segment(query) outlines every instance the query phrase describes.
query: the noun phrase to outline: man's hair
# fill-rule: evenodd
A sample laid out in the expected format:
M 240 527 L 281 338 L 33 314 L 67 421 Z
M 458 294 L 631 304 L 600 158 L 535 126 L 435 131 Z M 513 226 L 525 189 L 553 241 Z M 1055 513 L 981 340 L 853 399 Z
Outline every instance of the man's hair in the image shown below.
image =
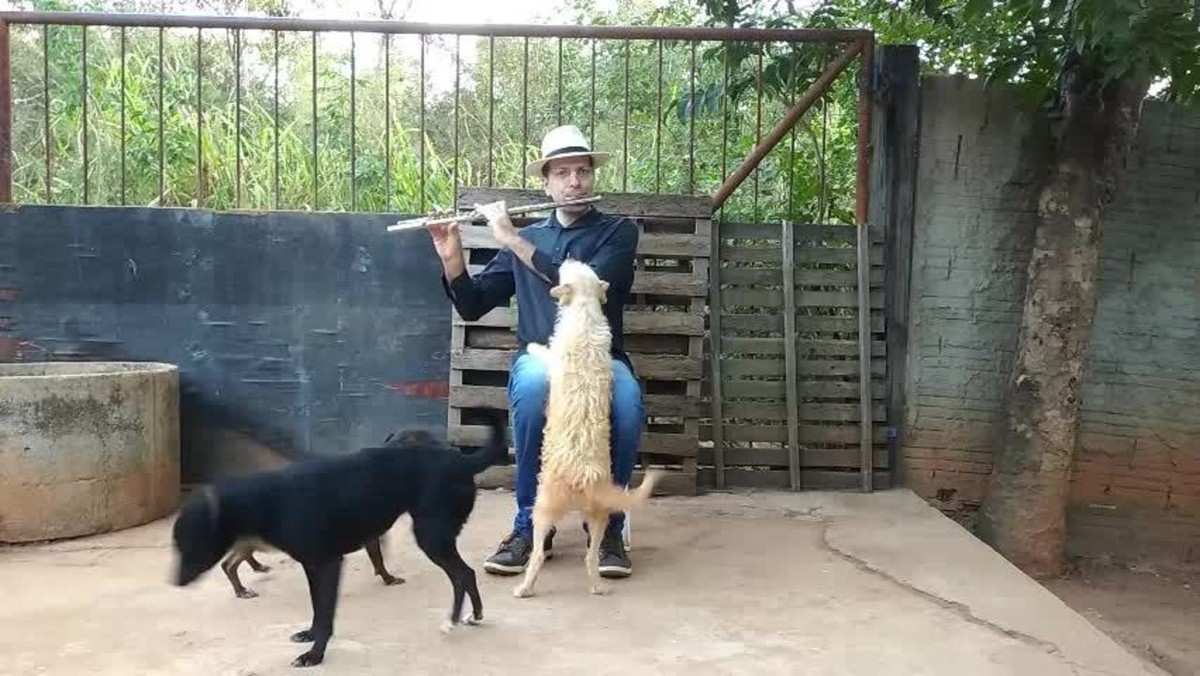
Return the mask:
M 548 178 L 550 167 L 554 160 L 560 158 L 552 158 L 544 163 L 541 168 L 541 172 L 544 178 Z M 588 161 L 590 166 L 595 168 L 595 158 L 590 155 L 584 156 Z M 569 160 L 574 158 L 565 158 Z

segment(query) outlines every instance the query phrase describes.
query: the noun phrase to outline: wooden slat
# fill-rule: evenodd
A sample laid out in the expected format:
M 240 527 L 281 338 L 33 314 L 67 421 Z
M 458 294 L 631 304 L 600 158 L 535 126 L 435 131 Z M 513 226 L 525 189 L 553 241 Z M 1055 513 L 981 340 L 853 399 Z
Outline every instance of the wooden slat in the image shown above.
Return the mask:
M 784 364 L 782 359 L 728 359 L 722 361 L 722 367 L 725 375 L 731 378 L 750 376 L 781 376 L 784 372 Z M 801 360 L 798 364 L 798 376 L 854 376 L 859 374 L 858 360 Z M 885 359 L 872 359 L 872 373 L 877 376 L 885 376 Z
M 731 400 L 739 398 L 771 398 L 780 399 L 785 397 L 785 383 L 781 381 L 755 381 L 726 379 L 722 384 L 722 390 L 726 399 Z M 859 382 L 820 381 L 800 380 L 797 384 L 799 397 L 803 399 L 820 398 L 832 398 L 857 399 L 859 391 Z M 874 399 L 883 399 L 887 394 L 887 385 L 875 380 L 872 384 L 872 395 Z
M 630 358 L 639 377 L 663 380 L 684 380 L 699 379 L 702 375 L 702 360 L 688 356 L 664 355 L 647 355 L 631 354 Z M 486 370 L 507 372 L 516 353 L 516 350 L 488 350 L 467 348 L 460 351 L 451 351 L 451 368 L 459 370 Z
M 602 198 L 595 206 L 604 213 L 634 217 L 707 218 L 712 216 L 711 196 L 682 194 L 626 193 L 613 191 L 600 193 Z M 461 209 L 470 209 L 477 203 L 483 204 L 499 200 L 506 200 L 509 207 L 526 204 L 544 203 L 551 200 L 540 190 L 516 188 L 488 187 L 464 187 L 459 190 L 457 206 Z
M 503 386 L 460 385 L 451 388 L 449 395 L 449 406 L 463 408 L 497 408 L 508 410 L 509 406 L 507 388 Z M 699 398 L 684 395 L 645 394 L 643 400 L 648 416 L 682 416 L 699 414 L 702 404 Z
M 738 314 L 722 311 L 722 323 L 723 337 L 740 332 L 766 332 L 783 333 L 783 314 Z M 842 317 L 814 316 L 797 313 L 797 329 L 799 333 L 814 332 L 858 334 L 857 318 L 853 316 Z M 871 311 L 871 332 L 884 332 L 884 315 L 882 311 Z
M 715 442 L 715 450 L 713 458 L 716 488 L 721 489 L 725 487 L 725 465 L 723 459 L 723 382 L 721 361 L 723 335 L 722 330 L 721 294 L 724 270 L 719 259 L 716 264 L 710 265 L 709 285 L 710 331 L 709 345 L 710 393 L 709 401 L 711 406 L 710 417 L 712 422 L 711 435 Z M 710 228 L 711 251 L 720 252 L 720 233 L 724 224 L 718 224 Z
M 769 285 L 782 287 L 782 268 L 756 268 L 722 267 L 722 283 L 735 288 L 739 286 Z M 794 272 L 795 283 L 798 288 L 813 286 L 837 286 L 855 288 L 857 283 L 857 272 L 853 270 L 799 269 Z M 872 268 L 870 274 L 871 286 L 883 286 L 886 271 L 882 268 Z
M 662 233 L 647 233 L 640 236 L 636 251 L 638 255 L 646 256 L 681 257 L 708 257 L 710 250 L 708 238 L 694 235 Z M 499 247 L 488 226 L 470 225 L 461 225 L 460 230 L 464 248 L 494 250 Z
M 728 487 L 735 487 L 761 489 L 788 489 L 789 477 L 787 470 L 751 470 L 740 468 L 728 468 L 726 481 Z M 860 489 L 860 478 L 857 472 L 841 472 L 821 470 L 807 470 L 802 473 L 801 490 L 830 490 L 845 491 Z M 885 490 L 890 487 L 891 475 L 889 471 L 876 471 L 873 476 L 873 487 L 877 490 Z M 702 467 L 697 474 L 698 486 L 707 487 L 712 485 L 712 470 Z
M 801 421 L 816 422 L 832 422 L 857 423 L 861 417 L 858 403 L 813 403 L 801 402 L 796 409 L 797 416 Z M 752 401 L 726 401 L 723 406 L 725 419 L 735 419 L 783 421 L 788 419 L 788 405 L 784 402 Z M 871 411 L 874 421 L 886 422 L 886 406 L 881 402 L 873 405 Z
M 796 242 L 806 242 L 823 240 L 830 241 L 842 241 L 853 244 L 856 240 L 855 225 L 832 225 L 794 224 Z M 782 224 L 766 223 L 741 223 L 721 222 L 720 227 L 720 238 L 725 239 L 752 239 L 781 240 Z M 883 226 L 871 225 L 872 242 L 882 243 L 884 239 Z
M 696 471 L 666 470 L 655 486 L 652 496 L 695 496 L 697 492 L 697 476 Z M 503 488 L 510 491 L 514 490 L 516 469 L 513 465 L 490 467 L 477 477 L 476 483 L 480 488 L 487 489 Z M 631 481 L 632 486 L 639 486 L 644 479 L 645 470 L 635 469 Z
M 777 307 L 783 304 L 783 290 L 762 290 L 722 289 L 722 308 L 743 307 Z M 846 291 L 803 291 L 799 293 L 795 303 L 797 307 L 825 307 L 858 308 L 858 295 L 856 291 L 848 290 Z M 884 307 L 884 293 L 880 289 L 870 292 L 871 309 L 881 311 Z
M 801 425 L 799 430 L 801 442 L 811 444 L 841 444 L 858 449 L 859 431 L 857 423 L 838 425 Z M 726 441 L 732 443 L 743 442 L 748 443 L 759 442 L 784 444 L 787 440 L 785 425 L 739 425 L 725 427 Z M 887 444 L 886 428 L 873 428 L 872 435 L 874 444 Z M 711 441 L 711 431 L 709 425 L 702 425 L 700 431 L 700 441 Z
M 755 465 L 788 468 L 789 458 L 788 449 L 783 447 L 773 448 L 746 448 L 733 447 L 724 449 L 724 454 L 728 467 Z M 810 468 L 814 467 L 858 469 L 858 447 L 840 449 L 808 448 L 802 450 L 799 457 L 801 467 Z M 884 468 L 888 463 L 888 451 L 885 447 L 874 450 L 877 467 Z M 701 447 L 697 459 L 700 464 L 710 464 L 715 448 Z
M 816 263 L 854 266 L 857 261 L 856 248 L 850 247 L 841 248 L 829 247 L 818 247 L 802 245 L 796 247 L 796 264 Z M 723 246 L 720 253 L 720 260 L 730 262 L 756 262 L 777 260 L 778 248 L 766 247 Z M 871 265 L 876 266 L 883 266 L 883 251 L 876 247 L 868 251 Z
M 758 338 L 724 337 L 722 341 L 722 354 L 748 354 L 768 356 L 779 356 L 785 354 L 783 338 Z M 807 357 L 848 356 L 858 356 L 858 342 L 850 340 L 815 339 L 795 340 L 795 353 Z M 881 357 L 886 355 L 886 341 L 878 340 L 871 343 L 873 357 Z
M 624 333 L 655 334 L 704 335 L 704 317 L 684 312 L 656 312 L 636 310 L 627 310 L 624 315 Z M 467 322 L 455 311 L 453 323 L 471 326 L 484 326 L 500 328 L 516 328 L 517 311 L 512 308 L 496 308 L 476 322 Z
M 797 350 L 784 350 L 786 402 L 785 408 L 788 425 L 788 465 L 792 490 L 799 490 L 801 465 L 798 433 L 799 419 L 797 415 L 798 394 Z M 787 345 L 796 345 L 796 328 L 795 313 L 796 305 L 794 252 L 794 228 L 790 221 L 783 224 L 782 254 L 784 333 L 784 340 Z M 738 417 L 736 408 L 727 407 L 726 414 L 731 417 Z

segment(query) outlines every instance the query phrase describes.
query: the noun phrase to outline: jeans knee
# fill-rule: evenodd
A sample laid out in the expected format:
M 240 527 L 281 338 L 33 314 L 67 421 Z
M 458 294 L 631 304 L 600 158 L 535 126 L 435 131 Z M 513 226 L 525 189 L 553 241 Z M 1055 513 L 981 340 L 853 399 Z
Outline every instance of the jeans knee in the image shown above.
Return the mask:
M 514 415 L 537 416 L 542 414 L 548 391 L 548 375 L 543 365 L 535 358 L 522 354 L 515 362 L 510 373 L 509 390 L 509 397 Z
M 621 431 L 637 434 L 641 429 L 645 416 L 645 408 L 640 385 L 626 365 L 619 361 L 614 361 L 614 372 L 612 402 L 612 414 L 614 427 Z

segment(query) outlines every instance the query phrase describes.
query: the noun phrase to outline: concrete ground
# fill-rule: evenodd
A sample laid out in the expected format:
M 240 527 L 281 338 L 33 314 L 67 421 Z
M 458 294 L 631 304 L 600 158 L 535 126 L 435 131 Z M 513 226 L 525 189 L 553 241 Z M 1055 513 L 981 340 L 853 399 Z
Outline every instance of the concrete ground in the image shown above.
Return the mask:
M 408 583 L 386 588 L 374 576 L 363 551 L 349 556 L 333 640 L 318 674 L 442 674 L 468 668 L 472 674 L 851 674 L 1027 674 L 1124 675 L 1164 673 L 1132 655 L 1049 592 L 907 490 L 870 495 L 753 493 L 658 499 L 633 517 L 634 578 L 612 582 L 610 595 L 596 598 L 585 591 L 583 536 L 572 520 L 556 539 L 557 556 L 545 567 L 536 597 L 519 600 L 510 595 L 515 579 L 480 575 L 486 623 L 444 636 L 437 630 L 452 597 L 445 576 L 416 550 L 403 517 L 384 545 L 388 567 Z M 166 582 L 172 559 L 168 519 L 128 531 L 52 544 L 1 548 L 0 673 L 66 675 L 190 674 L 241 676 L 298 673 L 287 665 L 304 648 L 287 640 L 289 633 L 308 624 L 310 610 L 302 570 L 279 553 L 262 557 L 274 569 L 261 575 L 243 567 L 243 581 L 261 597 L 237 600 L 216 568 L 190 588 L 178 589 Z M 485 491 L 459 545 L 476 569 L 510 525 L 511 493 Z

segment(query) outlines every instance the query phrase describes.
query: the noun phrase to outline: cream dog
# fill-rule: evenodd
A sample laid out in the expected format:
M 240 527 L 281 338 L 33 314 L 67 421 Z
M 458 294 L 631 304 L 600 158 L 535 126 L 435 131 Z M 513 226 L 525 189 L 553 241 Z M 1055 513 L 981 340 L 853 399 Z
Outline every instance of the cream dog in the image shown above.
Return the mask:
M 649 498 L 660 473 L 650 470 L 639 488 L 629 492 L 614 483 L 611 472 L 611 408 L 612 380 L 611 329 L 602 310 L 608 286 L 587 264 L 569 259 L 559 267 L 559 284 L 550 290 L 559 306 L 554 332 L 547 346 L 534 343 L 527 346 L 528 353 L 543 362 L 550 377 L 538 489 L 532 515 L 534 546 L 524 580 L 514 590 L 515 597 L 530 597 L 544 559 L 544 537 L 569 511 L 578 510 L 585 515 L 591 537 L 585 559 L 590 589 L 593 594 L 605 594 L 599 575 L 599 545 L 610 514 L 640 505 Z

